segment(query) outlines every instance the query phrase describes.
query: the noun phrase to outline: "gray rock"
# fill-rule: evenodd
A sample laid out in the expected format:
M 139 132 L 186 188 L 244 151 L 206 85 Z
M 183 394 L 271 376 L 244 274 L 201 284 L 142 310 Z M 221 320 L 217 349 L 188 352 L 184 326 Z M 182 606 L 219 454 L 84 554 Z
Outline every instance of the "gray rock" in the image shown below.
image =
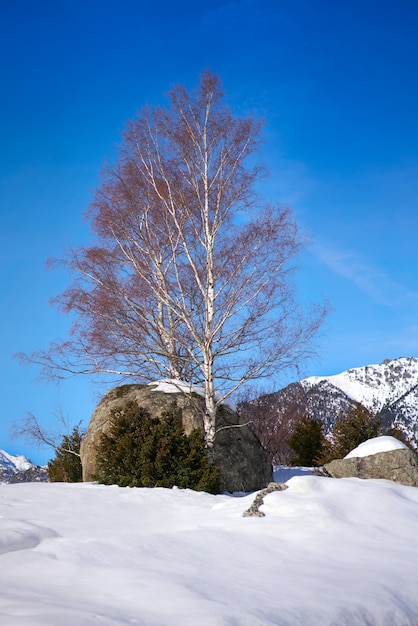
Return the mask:
M 264 497 L 270 493 L 274 491 L 284 491 L 289 487 L 284 483 L 278 483 L 272 482 L 264 489 L 259 492 L 255 498 L 252 504 L 242 515 L 244 517 L 264 517 L 265 513 L 259 510 L 260 506 L 264 504 Z
M 324 466 L 325 471 L 332 477 L 336 478 L 351 477 L 356 477 L 364 479 L 369 479 L 374 478 L 391 480 L 398 483 L 409 486 L 418 486 L 418 457 L 411 449 L 399 449 L 374 454 L 363 457 L 354 457 L 346 459 L 340 459 L 334 460 Z
M 164 412 L 178 416 L 187 435 L 195 428 L 203 429 L 202 411 L 204 410 L 204 400 L 196 394 L 168 393 L 153 390 L 154 386 L 135 384 L 115 388 L 105 395 L 93 413 L 86 433 L 83 439 L 80 450 L 84 481 L 93 481 L 96 474 L 96 449 L 102 433 L 108 430 L 112 409 L 121 408 L 130 401 L 134 401 L 141 407 L 147 410 L 154 417 L 161 417 Z M 218 408 L 218 428 L 226 427 L 217 433 L 214 450 L 214 461 L 221 469 L 224 490 L 231 492 L 240 491 L 248 492 L 258 490 L 266 486 L 272 479 L 272 467 L 269 456 L 249 427 L 243 423 L 237 413 L 224 404 Z

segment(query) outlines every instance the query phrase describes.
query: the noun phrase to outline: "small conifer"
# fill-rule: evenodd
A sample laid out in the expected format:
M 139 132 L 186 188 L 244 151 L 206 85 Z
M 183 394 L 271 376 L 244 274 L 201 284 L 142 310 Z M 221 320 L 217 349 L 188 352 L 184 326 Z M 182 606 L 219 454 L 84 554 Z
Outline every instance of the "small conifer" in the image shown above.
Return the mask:
M 342 414 L 337 418 L 329 440 L 325 445 L 319 459 L 321 464 L 327 463 L 334 459 L 339 459 L 343 458 L 351 451 L 367 440 L 378 436 L 381 423 L 380 419 L 371 411 L 369 410 L 360 403 L 355 403 L 353 407 L 349 409 L 346 415 Z
M 320 421 L 310 417 L 306 416 L 299 421 L 293 433 L 288 440 L 288 444 L 292 450 L 291 464 L 296 465 L 306 466 L 308 467 L 318 465 L 317 458 L 321 453 L 324 442 L 323 427 Z
M 80 447 L 82 439 L 82 433 L 80 432 L 79 425 L 73 428 L 72 434 L 64 436 L 61 444 L 56 451 L 55 458 L 48 463 L 48 475 L 51 482 L 82 482 L 82 468 L 80 456 Z
M 97 478 L 100 483 L 136 487 L 179 487 L 218 493 L 220 489 L 220 472 L 218 467 L 209 464 L 206 454 L 203 435 L 199 430 L 192 431 L 190 435 L 186 436 L 176 415 L 165 414 L 160 418 L 152 418 L 149 412 L 130 401 L 122 410 L 112 410 L 110 418 L 110 429 L 102 434 L 97 451 Z

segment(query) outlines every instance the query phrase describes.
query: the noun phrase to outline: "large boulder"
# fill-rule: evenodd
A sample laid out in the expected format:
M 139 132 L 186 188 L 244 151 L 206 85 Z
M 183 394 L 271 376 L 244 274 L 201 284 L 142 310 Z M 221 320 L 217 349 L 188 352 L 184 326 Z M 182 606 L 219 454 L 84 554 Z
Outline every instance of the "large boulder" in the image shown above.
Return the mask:
M 112 409 L 121 409 L 129 402 L 133 401 L 146 410 L 154 417 L 161 417 L 165 412 L 178 416 L 187 435 L 196 427 L 203 431 L 203 421 L 204 399 L 196 393 L 170 392 L 163 391 L 157 384 L 147 385 L 135 384 L 118 387 L 106 393 L 93 413 L 80 450 L 84 481 L 91 481 L 95 479 L 96 471 L 96 450 L 102 433 L 108 430 Z M 255 435 L 235 411 L 223 403 L 218 409 L 217 427 L 222 429 L 216 435 L 214 451 L 214 463 L 220 467 L 224 490 L 231 492 L 242 491 L 247 492 L 259 490 L 272 481 L 272 467 L 269 456 Z
M 353 477 L 364 479 L 369 479 L 374 478 L 391 480 L 398 483 L 409 486 L 418 486 L 418 457 L 410 448 L 403 448 L 388 451 L 380 452 L 366 456 L 359 457 L 353 456 L 349 458 L 334 460 L 324 466 L 325 471 L 332 477 L 336 478 Z

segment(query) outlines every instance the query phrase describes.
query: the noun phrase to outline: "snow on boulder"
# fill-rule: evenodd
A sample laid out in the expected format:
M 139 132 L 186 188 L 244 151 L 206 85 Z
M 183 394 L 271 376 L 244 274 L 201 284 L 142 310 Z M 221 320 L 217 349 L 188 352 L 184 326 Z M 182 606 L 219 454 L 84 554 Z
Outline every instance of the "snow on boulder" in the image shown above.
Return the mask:
M 418 486 L 418 455 L 403 443 L 393 437 L 383 436 L 368 440 L 349 453 L 344 459 L 337 459 L 332 461 L 324 466 L 325 471 L 332 477 L 339 478 L 354 477 L 364 479 L 385 479 L 409 486 Z
M 379 453 L 402 449 L 408 449 L 407 445 L 392 436 L 381 436 L 372 438 L 362 443 L 356 448 L 349 452 L 344 458 L 347 459 L 355 457 L 363 457 Z
M 152 387 L 153 391 L 160 391 L 166 393 L 186 393 L 190 394 L 194 393 L 203 398 L 205 397 L 205 391 L 202 386 L 175 379 L 164 379 L 147 384 Z M 234 403 L 228 399 L 221 402 L 221 404 L 225 404 L 235 411 L 236 407 Z M 217 393 L 215 396 L 217 402 L 222 397 Z
M 160 391 L 166 393 L 177 393 L 181 392 L 186 393 L 195 393 L 204 398 L 204 391 L 201 386 L 175 379 L 164 379 L 162 380 L 154 381 L 147 384 L 152 387 L 154 391 Z

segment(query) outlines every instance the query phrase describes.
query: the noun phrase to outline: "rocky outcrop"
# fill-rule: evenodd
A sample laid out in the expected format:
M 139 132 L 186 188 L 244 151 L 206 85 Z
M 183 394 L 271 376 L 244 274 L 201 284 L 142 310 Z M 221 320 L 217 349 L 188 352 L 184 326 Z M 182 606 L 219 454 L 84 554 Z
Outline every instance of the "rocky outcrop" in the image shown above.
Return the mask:
M 16 473 L 9 481 L 10 484 L 22 483 L 31 482 L 49 482 L 49 478 L 48 471 L 47 467 L 34 466 L 30 468 Z
M 391 480 L 398 483 L 409 486 L 418 486 L 418 456 L 408 448 L 383 452 L 361 457 L 354 457 L 334 460 L 324 466 L 324 470 L 332 477 L 336 478 L 351 477 L 366 479 L 374 478 Z
M 107 431 L 112 409 L 123 409 L 123 405 L 133 401 L 146 410 L 154 417 L 160 417 L 165 413 L 178 416 L 187 435 L 195 428 L 203 429 L 202 413 L 204 409 L 204 399 L 195 393 L 167 393 L 156 389 L 156 386 L 135 384 L 122 386 L 109 391 L 103 398 L 93 413 L 80 450 L 84 481 L 93 481 L 96 473 L 96 449 L 102 433 Z M 221 429 L 216 436 L 214 452 L 214 463 L 220 467 L 224 489 L 229 492 L 240 491 L 249 492 L 264 488 L 272 479 L 272 466 L 268 455 L 253 432 L 242 421 L 238 414 L 226 405 L 221 405 L 218 410 L 218 418 L 217 427 Z

